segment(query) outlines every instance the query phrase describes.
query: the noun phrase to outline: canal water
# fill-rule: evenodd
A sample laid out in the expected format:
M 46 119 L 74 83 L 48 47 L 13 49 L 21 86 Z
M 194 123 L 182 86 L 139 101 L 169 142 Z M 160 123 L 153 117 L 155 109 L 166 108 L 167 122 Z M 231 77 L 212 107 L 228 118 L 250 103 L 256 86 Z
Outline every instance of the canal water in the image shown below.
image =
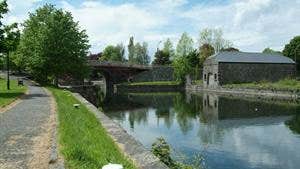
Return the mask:
M 111 96 L 104 99 L 104 95 L 98 91 L 93 95 L 88 94 L 88 99 L 96 105 L 102 110 L 112 119 L 119 124 L 131 135 L 143 144 L 146 148 L 151 149 L 151 145 L 158 137 L 162 137 L 171 145 L 173 158 L 186 163 L 195 165 L 200 163 L 207 169 L 300 169 L 300 119 L 299 104 L 293 102 L 247 99 L 219 96 L 215 94 L 201 93 L 196 95 L 188 93 L 134 93 Z

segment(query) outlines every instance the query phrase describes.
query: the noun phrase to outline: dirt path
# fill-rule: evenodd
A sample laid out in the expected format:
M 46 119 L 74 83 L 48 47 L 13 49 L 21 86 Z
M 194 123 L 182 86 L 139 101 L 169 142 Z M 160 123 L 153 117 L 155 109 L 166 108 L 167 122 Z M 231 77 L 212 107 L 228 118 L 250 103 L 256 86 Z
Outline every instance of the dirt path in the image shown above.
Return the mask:
M 39 169 L 49 168 L 49 161 L 50 157 L 52 133 L 55 127 L 55 105 L 49 94 L 41 87 L 28 82 L 28 86 L 29 90 L 27 95 L 23 97 L 21 102 L 14 107 L 8 110 L 4 113 L 0 114 L 0 169 Z

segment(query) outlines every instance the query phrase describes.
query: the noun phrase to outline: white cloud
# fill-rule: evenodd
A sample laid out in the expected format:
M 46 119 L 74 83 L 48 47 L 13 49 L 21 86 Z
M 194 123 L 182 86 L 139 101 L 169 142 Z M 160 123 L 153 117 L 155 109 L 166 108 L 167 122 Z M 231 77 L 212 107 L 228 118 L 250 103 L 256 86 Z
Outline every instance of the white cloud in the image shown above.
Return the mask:
M 169 37 L 176 43 L 181 33 L 185 31 L 192 35 L 193 39 L 197 39 L 200 30 L 207 27 L 216 28 L 222 28 L 224 32 L 224 36 L 235 44 L 235 47 L 239 48 L 243 51 L 261 51 L 266 47 L 270 47 L 279 50 L 283 48 L 284 44 L 288 42 L 292 37 L 300 34 L 300 24 L 299 20 L 300 12 L 300 0 L 287 1 L 285 0 L 234 0 L 224 3 L 219 3 L 193 2 L 193 4 L 187 0 L 151 0 L 132 3 L 125 2 L 123 3 L 111 4 L 104 1 L 84 1 L 76 3 L 69 1 L 57 1 L 56 5 L 71 12 L 82 28 L 87 30 L 92 47 L 91 52 L 100 52 L 107 44 L 114 44 L 122 42 L 126 45 L 130 36 L 134 36 L 137 41 L 147 41 L 149 45 L 150 54 L 153 55 L 159 41 L 163 40 Z M 45 1 L 37 0 L 9 0 L 10 7 L 11 11 L 6 19 L 7 23 L 16 22 L 20 22 L 27 18 L 29 11 L 33 11 L 37 6 L 45 3 Z

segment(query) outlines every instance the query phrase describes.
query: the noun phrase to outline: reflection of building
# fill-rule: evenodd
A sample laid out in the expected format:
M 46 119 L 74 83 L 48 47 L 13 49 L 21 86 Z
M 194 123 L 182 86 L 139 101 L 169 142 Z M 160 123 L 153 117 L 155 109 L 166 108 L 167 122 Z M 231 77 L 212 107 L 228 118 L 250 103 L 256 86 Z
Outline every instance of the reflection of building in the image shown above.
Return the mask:
M 217 95 L 216 94 L 212 94 L 204 93 L 203 96 L 203 114 L 206 123 L 207 122 L 212 122 L 216 120 L 218 120 L 218 103 L 219 99 Z
M 203 74 L 203 83 L 204 87 L 216 87 L 220 85 L 231 83 L 237 83 L 254 82 L 263 80 L 272 81 L 276 81 L 290 76 L 294 76 L 296 71 L 295 62 L 291 59 L 279 54 L 248 53 L 240 52 L 221 52 L 209 57 L 204 63 Z

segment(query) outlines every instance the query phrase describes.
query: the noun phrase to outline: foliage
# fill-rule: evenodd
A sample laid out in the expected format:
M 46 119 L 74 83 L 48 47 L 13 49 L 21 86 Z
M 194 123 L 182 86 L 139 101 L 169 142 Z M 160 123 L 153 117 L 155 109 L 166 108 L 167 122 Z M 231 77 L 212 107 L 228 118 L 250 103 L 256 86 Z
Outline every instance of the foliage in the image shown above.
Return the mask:
M 171 149 L 167 142 L 162 138 L 157 138 L 156 143 L 155 141 L 152 145 L 152 153 L 156 156 L 165 164 L 172 169 L 192 169 L 192 166 L 190 166 L 174 161 L 171 157 Z
M 165 53 L 169 55 L 170 60 L 173 60 L 175 56 L 175 52 L 173 48 L 173 45 L 170 39 L 169 38 L 164 42 L 163 46 L 164 44 L 162 51 Z
M 134 38 L 132 37 L 131 36 L 129 41 L 128 48 L 128 59 L 129 63 L 142 64 L 144 64 L 145 65 L 150 63 L 150 56 L 148 54 L 148 49 L 147 51 L 148 44 L 145 42 L 142 43 L 142 46 L 139 42 L 135 44 L 134 43 Z
M 150 63 L 150 55 L 149 57 L 147 49 L 148 45 L 146 42 L 145 42 L 143 42 L 142 46 L 140 43 L 136 43 L 135 46 L 135 56 L 134 54 L 135 63 L 140 64 L 146 65 Z
M 280 51 L 276 51 L 268 47 L 269 48 L 265 48 L 262 52 L 262 53 L 271 54 L 281 54 L 281 52 Z
M 285 45 L 283 52 L 283 55 L 288 57 L 292 59 L 297 62 L 297 69 L 299 72 L 300 68 L 300 63 L 299 65 L 300 61 L 300 36 L 297 36 L 292 39 L 291 39 L 289 43 Z
M 173 61 L 172 65 L 174 69 L 174 76 L 176 79 L 177 80 L 181 82 L 181 83 L 185 82 L 185 76 L 190 73 L 193 69 L 189 62 L 189 60 L 185 57 L 178 57 Z
M 18 48 L 19 59 L 22 59 L 25 64 L 25 67 L 28 72 L 32 74 L 35 79 L 41 82 L 45 82 L 49 79 L 53 79 L 57 82 L 58 78 L 62 76 L 67 75 L 77 78 L 83 78 L 87 73 L 88 69 L 86 62 L 86 58 L 89 47 L 88 40 L 85 30 L 79 30 L 79 26 L 78 23 L 73 21 L 73 18 L 70 12 L 66 12 L 61 9 L 57 9 L 52 5 L 46 5 L 29 14 L 29 19 L 26 20 L 24 24 L 24 28 L 19 47 Z
M 274 90 L 286 90 L 290 91 L 297 90 L 295 91 L 300 90 L 300 81 L 298 81 L 294 79 L 284 79 L 277 82 L 268 82 L 264 81 L 251 83 L 231 84 L 228 84 L 223 86 L 223 87 L 230 88 L 252 88 L 257 89 Z
M 101 56 L 100 60 L 105 61 L 118 61 L 122 62 L 125 61 L 124 55 L 125 53 L 125 49 L 123 45 L 124 44 L 119 44 L 115 46 L 111 45 L 107 46 L 104 50 L 102 54 L 102 58 Z
M 26 86 L 18 86 L 16 80 L 11 80 L 11 83 L 10 90 L 5 90 L 6 88 L 6 81 L 0 77 L 0 108 L 4 106 L 9 104 L 15 100 L 21 95 L 24 94 L 27 88 Z
M 154 65 L 169 65 L 171 63 L 170 58 L 170 54 L 167 52 L 163 50 L 157 50 L 154 56 L 154 59 L 152 63 Z
M 133 162 L 126 158 L 125 156 L 119 149 L 111 137 L 110 137 L 94 115 L 83 105 L 80 105 L 78 109 L 74 108 L 73 105 L 74 103 L 81 104 L 78 100 L 74 98 L 70 92 L 56 88 L 48 87 L 48 88 L 53 94 L 56 100 L 58 110 L 59 122 L 59 140 L 61 151 L 64 157 L 66 164 L 68 168 L 85 169 L 83 168 L 94 169 L 98 169 L 105 165 L 109 163 L 114 163 L 121 164 L 127 169 L 132 169 L 136 168 L 133 163 Z
M 210 56 L 214 54 L 215 52 L 214 48 L 209 44 L 203 44 L 199 49 L 200 53 L 199 51 L 199 58 L 200 56 L 199 61 L 201 63 L 199 63 L 202 68 L 203 66 L 203 64 L 206 59 Z
M 221 49 L 221 51 L 234 52 L 239 52 L 239 49 L 232 47 L 227 47 L 229 48 L 225 48 Z
M 231 47 L 232 45 L 233 44 L 229 41 L 223 38 L 223 33 L 221 29 L 212 29 L 206 28 L 200 32 L 199 40 L 199 46 L 201 46 L 205 44 L 209 44 L 210 45 L 214 48 L 215 52 L 219 52 L 221 49 L 225 49 Z
M 128 59 L 129 63 L 134 63 L 134 49 L 135 51 L 134 46 L 134 37 L 130 37 L 128 47 Z
M 189 35 L 185 32 L 184 32 L 181 37 L 177 45 L 176 50 L 176 58 L 179 57 L 184 57 L 188 55 L 188 54 L 194 50 L 193 47 L 193 41 L 191 37 L 189 37 Z
M 6 14 L 8 11 L 8 7 L 7 2 L 8 1 L 4 0 L 0 2 L 0 53 L 3 53 L 4 49 L 4 37 L 5 39 L 4 34 L 5 32 L 3 23 L 2 23 L 1 19 L 3 19 L 5 13 Z
M 200 61 L 198 55 L 199 57 L 199 54 L 197 50 L 195 49 L 191 51 L 186 57 L 187 60 L 189 64 L 192 68 L 194 68 L 198 66 Z

